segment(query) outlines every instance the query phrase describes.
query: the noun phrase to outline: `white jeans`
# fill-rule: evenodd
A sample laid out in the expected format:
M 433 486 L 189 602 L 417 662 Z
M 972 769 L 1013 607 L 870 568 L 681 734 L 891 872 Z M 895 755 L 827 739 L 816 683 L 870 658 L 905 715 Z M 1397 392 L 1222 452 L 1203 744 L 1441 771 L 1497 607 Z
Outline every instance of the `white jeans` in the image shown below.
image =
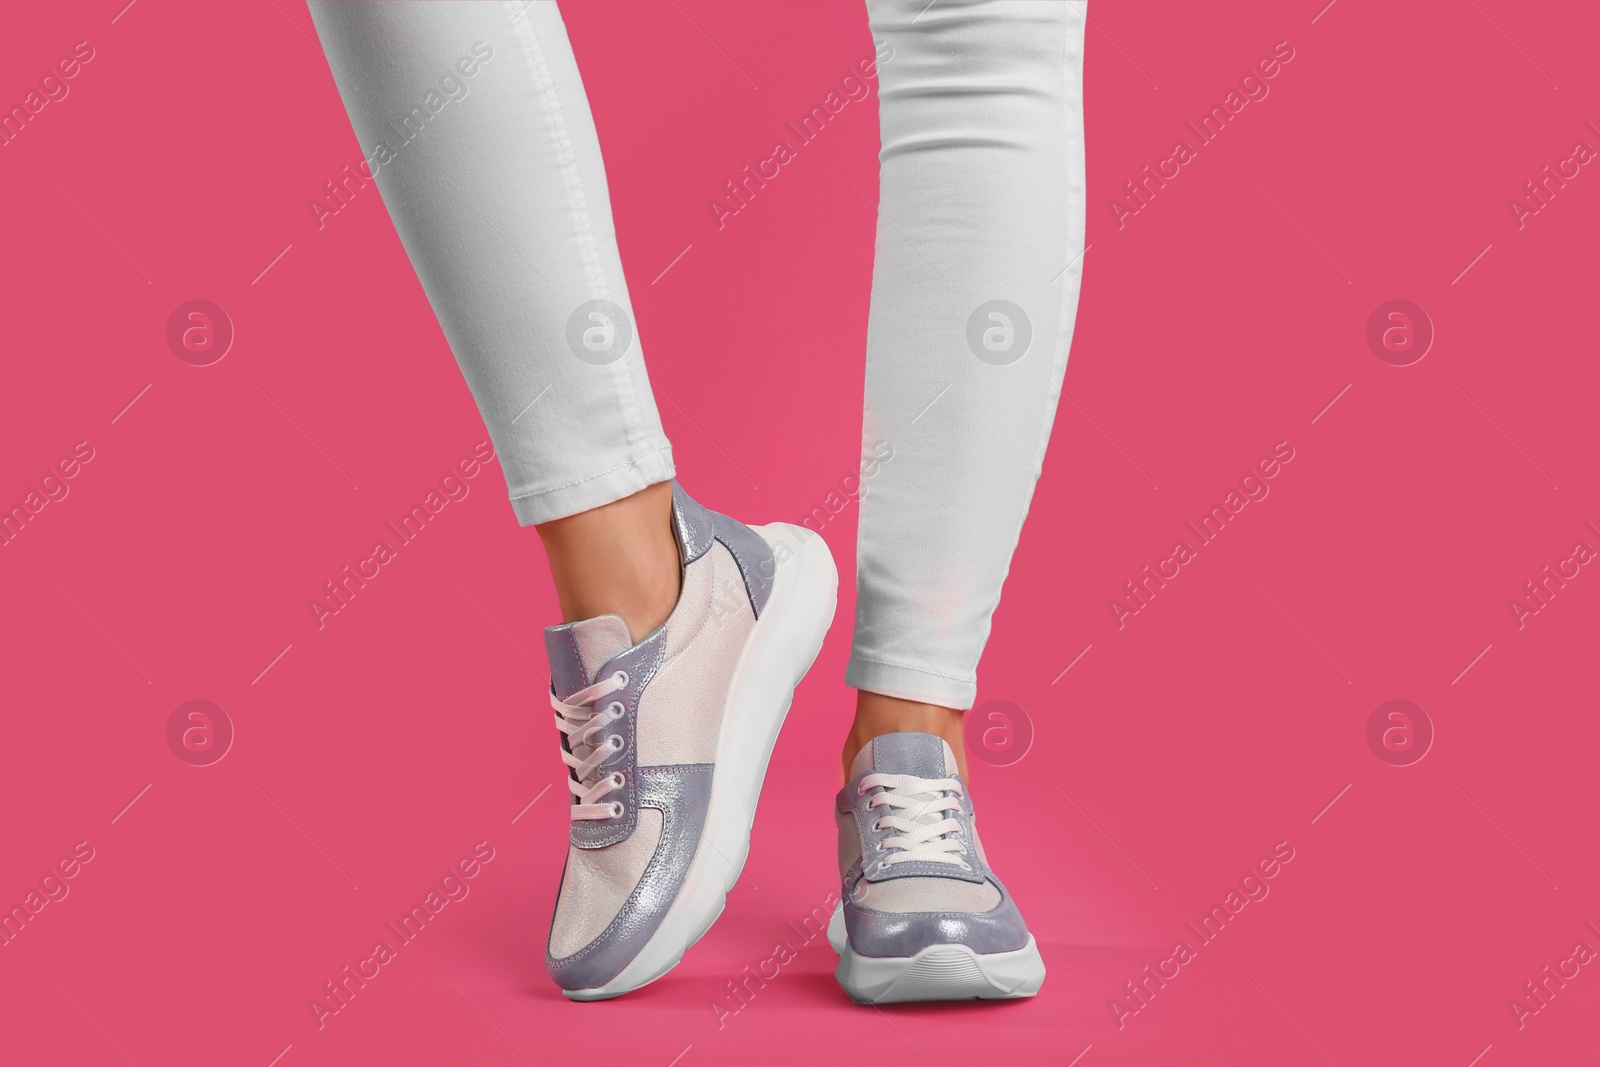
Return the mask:
M 1084 4 L 1040 0 L 866 0 L 877 49 L 881 140 L 880 206 L 867 342 L 863 465 L 874 472 L 861 499 L 856 634 L 847 682 L 874 692 L 962 709 L 974 702 L 978 661 L 1042 463 L 1061 388 L 1081 280 L 1085 201 L 1081 83 Z M 597 507 L 674 476 L 673 458 L 655 406 L 617 247 L 600 147 L 574 56 L 556 3 L 310 3 L 313 17 L 367 161 L 340 182 L 375 180 L 495 442 L 518 519 L 531 525 Z

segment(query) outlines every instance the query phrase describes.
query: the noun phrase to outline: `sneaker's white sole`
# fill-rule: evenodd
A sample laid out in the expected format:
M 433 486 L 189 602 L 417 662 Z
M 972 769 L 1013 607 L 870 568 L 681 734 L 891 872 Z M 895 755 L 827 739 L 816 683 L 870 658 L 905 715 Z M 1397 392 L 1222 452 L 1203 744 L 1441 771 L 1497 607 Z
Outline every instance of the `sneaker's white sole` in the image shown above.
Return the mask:
M 751 528 L 776 549 L 785 544 L 787 558 L 777 566 L 772 591 L 736 666 L 720 731 L 703 839 L 677 896 L 654 935 L 616 978 L 602 986 L 562 992 L 572 1000 L 610 999 L 646 985 L 671 970 L 720 915 L 745 862 L 760 790 L 776 740 L 793 698 L 794 689 L 813 664 L 836 610 L 837 572 L 832 556 L 820 535 L 784 522 Z
M 1045 977 L 1045 967 L 1032 935 L 1024 948 L 1010 952 L 981 954 L 963 945 L 932 945 L 909 957 L 874 958 L 858 955 L 848 944 L 841 904 L 836 907 L 828 928 L 829 942 L 840 955 L 835 979 L 856 1004 L 983 999 L 1012 999 L 1032 997 L 1040 990 Z

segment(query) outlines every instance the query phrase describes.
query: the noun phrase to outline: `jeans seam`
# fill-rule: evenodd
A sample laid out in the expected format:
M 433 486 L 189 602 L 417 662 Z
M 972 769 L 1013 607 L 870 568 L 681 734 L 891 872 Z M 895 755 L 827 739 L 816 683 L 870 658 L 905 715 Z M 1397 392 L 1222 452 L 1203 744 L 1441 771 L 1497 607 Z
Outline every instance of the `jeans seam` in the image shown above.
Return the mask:
M 569 215 L 577 232 L 578 245 L 590 291 L 597 298 L 609 300 L 611 296 L 584 191 L 581 171 L 560 99 L 530 15 L 517 30 L 532 69 L 540 103 L 550 128 L 559 162 Z M 627 441 L 630 446 L 640 444 L 648 431 L 633 385 L 625 355 L 605 368 L 616 391 Z M 634 350 L 640 350 L 637 322 L 633 324 Z
M 908 671 L 947 681 L 963 684 L 970 684 L 974 679 L 970 676 L 965 677 L 940 673 L 935 671 L 873 658 L 853 653 L 852 663 L 858 663 Z
M 509 499 L 514 501 L 530 499 L 582 485 L 621 471 L 627 470 L 640 466 L 649 457 L 671 453 L 671 446 L 669 445 L 648 449 L 638 453 L 627 461 L 592 475 L 545 489 L 511 495 Z
M 1012 559 L 1018 546 L 1043 467 L 1064 386 L 1064 376 L 1070 356 L 1070 341 L 1074 332 L 1078 300 L 1072 288 L 1073 277 L 1065 277 L 1062 282 L 1057 309 L 1057 328 L 1052 350 L 1052 374 L 1043 402 L 1047 412 L 1032 457 L 1033 482 L 1028 487 L 1009 540 Z M 1067 199 L 1066 220 L 1067 254 L 1087 241 L 1075 242 L 1072 187 L 1076 176 L 1073 171 L 1081 156 L 1075 149 L 1083 140 L 1081 120 L 1074 122 L 1074 114 L 1081 116 L 1081 92 L 1074 93 L 1070 84 L 1074 69 L 1071 61 L 1073 33 L 1081 30 L 1070 16 L 1063 23 L 1060 87 L 1066 121 L 1063 139 L 1068 161 L 1066 171 Z M 987 610 L 983 636 L 971 668 L 974 676 L 992 630 L 992 620 L 1002 600 L 1005 579 L 1009 577 L 1010 562 Z M 1076 277 L 1081 287 L 1083 251 L 1070 258 L 1066 272 L 1069 276 L 1074 263 L 1079 267 Z

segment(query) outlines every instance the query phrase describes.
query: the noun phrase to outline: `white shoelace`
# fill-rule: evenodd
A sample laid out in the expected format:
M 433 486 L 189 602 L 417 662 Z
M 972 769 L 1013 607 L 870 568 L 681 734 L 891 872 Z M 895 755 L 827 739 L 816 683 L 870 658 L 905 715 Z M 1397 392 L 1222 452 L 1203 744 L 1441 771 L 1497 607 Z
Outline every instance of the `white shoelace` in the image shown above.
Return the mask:
M 579 802 L 570 807 L 572 821 L 618 818 L 624 813 L 624 805 L 617 801 L 598 803 L 599 798 L 625 785 L 625 776 L 619 771 L 601 778 L 598 773 L 603 763 L 622 751 L 625 745 L 619 735 L 612 735 L 610 744 L 595 745 L 596 736 L 608 725 L 624 715 L 621 703 L 613 702 L 600 709 L 595 706 L 603 698 L 625 687 L 628 681 L 626 673 L 621 671 L 576 692 L 565 702 L 552 695 L 551 702 L 557 713 L 555 719 L 558 730 L 567 737 L 567 751 L 562 751 L 562 760 L 572 769 L 568 787 Z
M 884 867 L 903 862 L 929 862 L 956 865 L 965 870 L 973 869 L 963 858 L 967 853 L 962 823 L 948 813 L 961 811 L 962 782 L 954 778 L 927 779 L 912 775 L 873 773 L 864 777 L 858 788 L 860 794 L 877 790 L 868 803 L 871 809 L 886 807 L 889 811 L 879 816 L 874 828 L 898 830 L 898 836 L 883 839 L 878 849 L 895 850 L 883 860 Z

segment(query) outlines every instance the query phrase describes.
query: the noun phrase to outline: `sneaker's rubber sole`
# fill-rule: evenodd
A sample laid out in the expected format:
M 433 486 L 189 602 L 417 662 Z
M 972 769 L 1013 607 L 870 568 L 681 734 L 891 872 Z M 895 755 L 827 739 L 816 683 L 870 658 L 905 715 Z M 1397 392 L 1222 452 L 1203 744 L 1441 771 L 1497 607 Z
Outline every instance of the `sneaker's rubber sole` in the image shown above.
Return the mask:
M 608 1000 L 648 984 L 670 971 L 720 915 L 745 863 L 759 795 L 770 757 L 797 686 L 815 660 L 836 610 L 837 572 L 830 552 L 820 535 L 785 522 L 751 528 L 775 548 L 786 546 L 784 561 L 778 563 L 771 593 L 736 666 L 718 741 L 710 798 L 701 843 L 677 896 L 654 935 L 616 978 L 602 986 L 562 991 L 570 1000 Z
M 912 957 L 862 957 L 849 946 L 840 904 L 836 908 L 828 929 L 829 942 L 841 956 L 835 977 L 852 1001 L 861 1004 L 979 999 L 1015 999 L 1032 997 L 1039 991 L 1046 976 L 1043 960 L 1031 935 L 1025 947 L 1011 952 L 982 954 L 957 944 L 927 946 Z

